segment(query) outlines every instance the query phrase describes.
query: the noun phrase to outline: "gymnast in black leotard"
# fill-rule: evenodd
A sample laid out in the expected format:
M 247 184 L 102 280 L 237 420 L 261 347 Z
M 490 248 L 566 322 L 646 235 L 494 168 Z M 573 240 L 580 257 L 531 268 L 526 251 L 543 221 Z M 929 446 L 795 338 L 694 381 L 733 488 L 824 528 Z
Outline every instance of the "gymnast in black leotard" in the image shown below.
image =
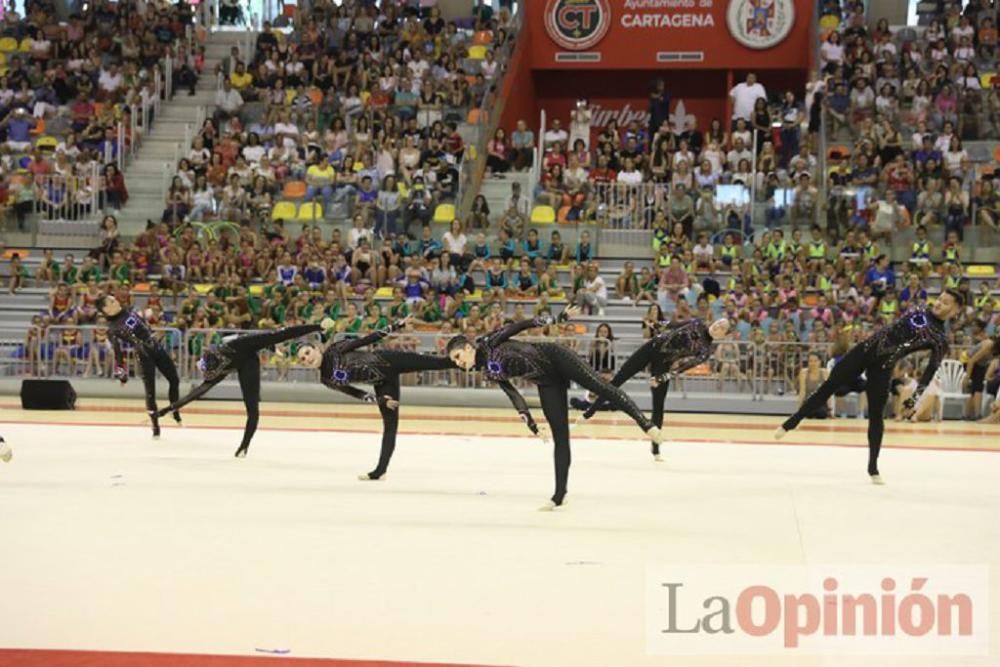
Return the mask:
M 273 331 L 246 334 L 224 339 L 222 344 L 205 352 L 198 364 L 204 375 L 204 381 L 186 396 L 160 412 L 161 415 L 180 408 L 205 394 L 232 372 L 237 372 L 247 417 L 243 438 L 235 457 L 245 457 L 259 421 L 260 386 L 261 382 L 259 352 L 265 349 L 296 338 L 321 331 L 323 327 L 316 325 L 300 325 Z M 325 324 L 333 325 L 332 320 Z
M 449 356 L 457 366 L 466 370 L 483 370 L 486 378 L 497 383 L 508 396 L 529 429 L 537 435 L 539 430 L 530 413 L 524 399 L 509 380 L 520 378 L 537 384 L 542 409 L 548 423 L 554 444 L 555 492 L 545 509 L 552 509 L 562 504 L 567 492 L 568 473 L 571 461 L 567 394 L 570 383 L 574 382 L 605 400 L 615 409 L 626 413 L 636 422 L 653 442 L 660 442 L 660 430 L 649 421 L 630 398 L 620 389 L 604 382 L 590 367 L 571 350 L 555 343 L 529 343 L 510 339 L 520 332 L 548 324 L 552 320 L 543 317 L 516 322 L 473 340 L 461 335 L 451 338 L 447 348 Z M 568 311 L 559 316 L 564 319 L 572 313 Z
M 813 414 L 841 387 L 850 386 L 864 372 L 867 377 L 866 391 L 869 414 L 868 437 L 869 450 L 868 473 L 875 484 L 883 484 L 878 468 L 878 458 L 884 431 L 884 413 L 890 390 L 893 368 L 900 359 L 915 352 L 930 351 L 930 359 L 918 383 L 917 391 L 904 403 L 905 416 L 909 417 L 923 392 L 930 383 L 948 350 L 945 323 L 959 314 L 965 303 L 962 295 L 953 290 L 946 290 L 935 302 L 931 310 L 916 309 L 906 313 L 893 323 L 881 329 L 849 351 L 832 369 L 827 380 L 806 399 L 795 414 L 788 418 L 774 433 L 779 440 L 789 431 L 795 429 L 806 415 Z
M 652 421 L 655 426 L 662 429 L 665 403 L 670 380 L 707 361 L 712 353 L 712 342 L 726 335 L 730 328 L 729 320 L 722 318 L 707 327 L 701 319 L 684 320 L 662 325 L 656 329 L 654 336 L 647 341 L 626 360 L 611 381 L 612 385 L 619 387 L 642 370 L 649 368 L 652 397 Z M 604 407 L 604 401 L 593 401 L 584 413 L 582 419 L 590 419 L 596 412 Z M 661 461 L 659 443 L 653 442 L 652 453 L 656 461 Z
M 358 477 L 363 480 L 377 480 L 385 475 L 395 448 L 399 422 L 400 376 L 407 373 L 451 369 L 455 367 L 447 357 L 425 355 L 401 350 L 381 349 L 362 350 L 404 327 L 407 320 L 401 320 L 361 338 L 347 339 L 332 343 L 323 350 L 311 345 L 302 346 L 297 354 L 300 365 L 319 369 L 322 383 L 329 388 L 366 402 L 377 403 L 382 417 L 383 432 L 379 459 L 375 469 Z M 355 383 L 372 384 L 374 390 L 368 393 L 352 385 Z
M 108 295 L 97 299 L 95 308 L 108 319 L 108 338 L 112 346 L 114 359 L 114 376 L 124 385 L 128 379 L 128 368 L 121 344 L 126 343 L 134 349 L 143 383 L 147 412 L 151 420 L 154 439 L 160 436 L 159 417 L 168 411 L 158 413 L 155 393 L 156 371 L 160 371 L 169 383 L 168 396 L 172 404 L 178 400 L 180 379 L 174 362 L 164 347 L 155 337 L 147 322 L 131 308 L 124 308 L 114 296 Z M 175 410 L 173 416 L 177 424 L 181 423 L 180 413 Z

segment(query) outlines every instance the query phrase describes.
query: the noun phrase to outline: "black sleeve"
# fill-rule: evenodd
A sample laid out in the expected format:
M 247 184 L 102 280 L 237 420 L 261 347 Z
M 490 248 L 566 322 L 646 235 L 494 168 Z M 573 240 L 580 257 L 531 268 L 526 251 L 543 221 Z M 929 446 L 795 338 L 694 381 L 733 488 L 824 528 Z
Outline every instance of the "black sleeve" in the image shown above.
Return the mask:
M 488 347 L 494 347 L 524 331 L 546 325 L 550 320 L 547 318 L 536 317 L 509 324 L 501 328 L 483 336 L 477 342 L 477 344 L 482 344 Z
M 171 412 L 179 410 L 183 407 L 204 395 L 219 383 L 226 376 L 224 375 L 212 381 L 206 381 L 192 390 L 189 394 L 180 399 L 172 405 L 158 411 L 158 416 L 163 416 Z
M 352 398 L 365 402 L 373 403 L 377 402 L 377 398 L 373 393 L 364 391 L 351 385 L 343 385 L 323 380 L 322 383 L 327 387 L 333 390 L 338 391 Z
M 227 343 L 234 351 L 241 355 L 254 354 L 262 350 L 305 335 L 319 332 L 323 329 L 318 325 L 299 325 L 273 331 L 251 334 L 239 337 Z
M 706 362 L 711 357 L 711 349 L 709 348 L 708 352 L 701 352 L 678 359 L 675 363 L 670 373 L 676 376 L 682 374 L 691 369 Z
M 403 326 L 401 321 L 391 323 L 387 328 L 379 329 L 361 338 L 347 339 L 341 341 L 336 344 L 338 350 L 343 354 L 371 345 L 381 340 L 390 334 L 398 330 Z
M 917 389 L 914 395 L 917 400 L 931 382 L 940 365 L 947 353 L 947 345 L 941 344 L 932 348 L 930 359 L 919 380 Z
M 531 414 L 524 398 L 520 393 L 510 382 L 505 380 L 497 383 L 507 396 L 525 424 L 533 434 L 538 434 L 538 427 Z

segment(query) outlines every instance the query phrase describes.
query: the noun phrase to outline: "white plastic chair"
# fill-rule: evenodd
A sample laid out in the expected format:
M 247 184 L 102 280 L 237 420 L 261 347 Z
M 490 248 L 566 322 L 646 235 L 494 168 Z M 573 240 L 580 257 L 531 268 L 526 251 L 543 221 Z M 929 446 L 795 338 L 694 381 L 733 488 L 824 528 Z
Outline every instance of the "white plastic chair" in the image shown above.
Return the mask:
M 966 400 L 966 395 L 963 391 L 963 385 L 966 375 L 964 364 L 957 360 L 947 359 L 942 362 L 935 376 L 940 383 L 941 391 L 939 395 L 939 399 L 936 421 L 942 421 L 945 403 L 948 398 Z

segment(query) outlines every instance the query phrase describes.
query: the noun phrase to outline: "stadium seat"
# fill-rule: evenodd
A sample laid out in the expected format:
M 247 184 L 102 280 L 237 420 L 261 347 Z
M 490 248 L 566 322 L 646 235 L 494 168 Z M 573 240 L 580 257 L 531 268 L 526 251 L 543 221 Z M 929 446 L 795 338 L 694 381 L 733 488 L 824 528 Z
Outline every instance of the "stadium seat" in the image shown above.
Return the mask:
M 485 115 L 480 108 L 471 108 L 468 113 L 466 122 L 471 125 L 475 125 L 479 123 L 481 119 L 485 119 Z
M 323 100 L 323 95 L 322 91 L 316 88 L 310 88 L 307 93 L 313 105 L 318 108 Z
M 485 30 L 483 31 L 478 31 L 474 34 L 473 41 L 473 45 L 478 45 L 487 46 L 491 44 L 493 40 L 493 35 L 491 31 Z
M 23 53 L 30 53 L 32 50 L 33 41 L 30 37 L 26 37 L 21 40 L 19 45 L 18 50 Z
M 840 19 L 834 15 L 825 15 L 819 19 L 819 27 L 823 30 L 836 30 L 840 25 Z
M 304 197 L 307 191 L 307 187 L 304 181 L 290 181 L 283 187 L 283 197 L 286 199 L 300 199 Z
M 261 284 L 254 284 L 249 287 L 249 294 L 252 296 L 264 296 L 264 290 L 265 286 Z
M 993 81 L 996 76 L 996 72 L 987 72 L 980 75 L 981 87 L 987 90 L 992 88 Z
M 827 158 L 833 158 L 837 153 L 842 160 L 850 157 L 851 153 L 850 147 L 843 145 L 830 145 L 827 150 Z
M 18 43 L 17 40 L 11 37 L 4 37 L 0 39 L 0 52 L 7 53 L 17 51 L 18 47 Z
M 550 206 L 544 205 L 534 206 L 531 215 L 530 222 L 536 224 L 553 224 L 556 220 L 556 211 Z
M 992 277 L 996 275 L 996 268 L 992 265 L 971 265 L 966 268 L 966 272 L 969 277 Z
M 305 222 L 317 220 L 322 220 L 324 216 L 324 212 L 321 204 L 316 202 L 307 202 L 300 205 L 296 219 L 299 221 Z
M 35 125 L 30 132 L 30 134 L 36 136 L 40 137 L 45 134 L 46 130 L 46 124 L 44 118 L 40 118 L 35 120 Z
M 287 220 L 293 220 L 296 216 L 296 208 L 294 203 L 289 201 L 279 201 L 272 210 L 271 217 L 272 220 L 276 220 L 280 219 Z
M 438 223 L 449 224 L 455 220 L 456 215 L 455 206 L 452 204 L 439 204 L 434 211 L 433 222 Z
M 34 146 L 40 150 L 54 151 L 58 142 L 54 137 L 48 136 L 43 136 L 38 138 Z
M 568 216 L 571 208 L 570 206 L 563 206 L 558 209 L 557 215 L 557 221 L 561 224 L 569 224 Z
M 10 260 L 16 254 L 22 259 L 26 258 L 30 256 L 30 250 L 26 249 L 6 249 L 1 256 L 5 260 Z
M 472 60 L 482 60 L 486 57 L 487 47 L 480 45 L 474 45 L 469 48 L 468 53 L 468 58 Z

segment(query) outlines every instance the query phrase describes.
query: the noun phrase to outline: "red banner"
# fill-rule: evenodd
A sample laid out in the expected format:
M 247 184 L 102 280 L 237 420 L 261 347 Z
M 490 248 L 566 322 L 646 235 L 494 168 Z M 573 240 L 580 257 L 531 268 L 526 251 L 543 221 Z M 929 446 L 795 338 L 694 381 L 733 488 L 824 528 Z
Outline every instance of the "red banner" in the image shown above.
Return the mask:
M 526 3 L 526 24 L 532 32 L 533 68 L 578 68 L 648 69 L 655 67 L 726 69 L 808 68 L 815 0 L 538 0 Z

